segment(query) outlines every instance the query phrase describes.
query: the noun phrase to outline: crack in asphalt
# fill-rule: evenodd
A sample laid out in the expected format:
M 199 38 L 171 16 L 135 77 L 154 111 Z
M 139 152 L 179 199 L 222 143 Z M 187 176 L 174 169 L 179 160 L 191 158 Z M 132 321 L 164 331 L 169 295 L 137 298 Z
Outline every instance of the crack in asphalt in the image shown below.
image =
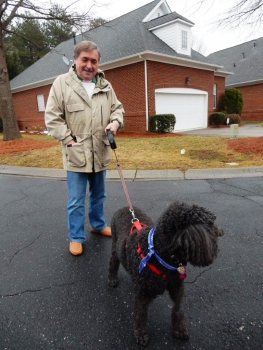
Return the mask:
M 246 195 L 239 195 L 235 193 L 236 194 L 232 194 L 232 195 L 244 198 L 247 198 L 247 197 L 249 194 L 254 195 L 257 195 L 258 197 L 258 192 L 250 191 L 246 189 L 241 188 L 232 184 L 226 183 L 226 180 L 222 180 L 224 181 L 217 181 L 217 183 L 220 183 L 226 186 L 231 187 L 235 189 L 236 189 L 247 192 L 248 194 Z M 214 191 L 221 192 L 228 194 L 228 193 L 222 190 L 218 191 L 219 190 L 214 189 Z M 213 183 L 209 184 L 212 186 L 213 186 Z M 260 203 L 254 202 L 258 204 Z M 250 201 L 251 199 L 248 198 Z M 210 182 L 210 180 L 207 181 Z
M 12 260 L 16 257 L 15 256 L 19 254 L 19 252 L 25 249 L 26 249 L 33 244 L 40 238 L 41 234 L 38 235 L 38 236 L 27 245 L 17 250 L 9 260 L 7 264 L 4 266 L 7 267 L 10 263 L 11 265 Z M 5 273 L 0 273 L 0 275 L 2 275 Z
M 185 283 L 192 284 L 196 282 L 199 277 L 200 279 L 201 275 L 202 275 L 208 271 L 212 269 L 212 265 L 210 268 L 204 270 L 197 275 L 193 281 L 185 281 Z
M 257 230 L 255 230 L 257 236 L 261 237 L 262 238 L 263 238 L 263 234 L 259 234 Z
M 28 248 L 30 246 L 36 241 L 40 238 L 41 234 L 39 234 L 35 239 L 31 241 L 28 245 L 21 248 L 17 250 L 9 260 L 8 264 L 10 264 L 16 255 L 21 251 Z
M 55 285 L 47 287 L 45 287 L 37 289 L 29 289 L 19 292 L 12 294 L 10 294 L 0 295 L 0 298 L 7 298 L 12 297 L 19 296 L 26 293 L 35 293 L 40 292 L 54 288 L 58 288 L 73 285 L 75 285 L 75 282 L 72 282 L 63 284 L 57 285 Z

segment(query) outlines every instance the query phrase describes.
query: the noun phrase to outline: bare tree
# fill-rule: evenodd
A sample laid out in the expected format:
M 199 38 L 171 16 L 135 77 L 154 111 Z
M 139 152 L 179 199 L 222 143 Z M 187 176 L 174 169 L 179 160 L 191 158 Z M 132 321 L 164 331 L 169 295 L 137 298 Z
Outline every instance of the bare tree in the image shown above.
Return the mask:
M 3 37 L 4 33 L 8 33 L 10 29 L 12 21 L 17 18 L 42 20 L 51 21 L 57 20 L 71 25 L 76 28 L 80 28 L 87 25 L 87 24 L 91 18 L 90 11 L 93 6 L 96 6 L 96 0 L 90 1 L 91 4 L 88 10 L 84 11 L 80 14 L 74 9 L 72 11 L 72 6 L 77 4 L 80 0 L 73 1 L 70 5 L 63 7 L 64 11 L 57 13 L 50 11 L 50 3 L 46 0 L 0 0 L 0 110 L 3 123 L 4 134 L 3 139 L 4 141 L 21 138 L 21 134 L 19 130 L 15 113 L 10 86 L 5 55 Z
M 217 21 L 219 25 L 227 27 L 236 28 L 246 25 L 250 26 L 251 31 L 261 26 L 263 22 L 263 0 L 236 0 L 235 4 L 230 6 L 227 12 L 220 17 Z M 199 0 L 197 4 L 199 9 L 200 9 L 203 4 L 209 4 L 210 7 L 212 7 L 214 1 L 208 0 Z

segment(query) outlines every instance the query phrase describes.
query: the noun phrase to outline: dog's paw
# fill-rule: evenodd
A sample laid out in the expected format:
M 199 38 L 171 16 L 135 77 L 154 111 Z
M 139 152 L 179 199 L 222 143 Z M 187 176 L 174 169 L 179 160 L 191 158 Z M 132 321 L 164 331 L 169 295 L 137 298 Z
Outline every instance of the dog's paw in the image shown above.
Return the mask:
M 137 336 L 136 338 L 137 344 L 138 344 L 145 347 L 148 344 L 149 340 L 148 334 L 145 334 L 141 336 Z
M 108 280 L 108 284 L 112 287 L 116 288 L 118 285 L 118 279 L 114 279 L 116 280 Z
M 187 330 L 184 330 L 176 331 L 175 330 L 171 333 L 173 333 L 173 337 L 177 339 L 185 340 L 189 340 L 189 336 Z

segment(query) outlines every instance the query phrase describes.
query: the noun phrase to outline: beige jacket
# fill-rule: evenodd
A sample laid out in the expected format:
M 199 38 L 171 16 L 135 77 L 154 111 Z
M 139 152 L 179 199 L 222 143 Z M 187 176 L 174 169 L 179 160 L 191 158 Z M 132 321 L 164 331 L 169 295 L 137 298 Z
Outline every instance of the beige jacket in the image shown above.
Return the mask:
M 115 120 L 119 122 L 120 128 L 123 126 L 123 115 L 124 111 L 121 103 L 119 102 L 111 85 L 104 77 L 103 72 L 99 70 L 96 76 L 97 81 L 93 92 L 92 101 L 88 96 L 80 80 L 77 76 L 72 66 L 68 73 L 58 76 L 54 82 L 50 91 L 46 107 L 45 116 L 45 121 L 48 132 L 56 139 L 61 141 L 63 158 L 64 169 L 77 172 L 98 172 L 106 169 L 110 160 L 111 151 L 105 130 L 106 126 L 111 122 Z M 70 147 L 66 146 L 67 142 L 73 139 L 75 135 L 77 142 Z

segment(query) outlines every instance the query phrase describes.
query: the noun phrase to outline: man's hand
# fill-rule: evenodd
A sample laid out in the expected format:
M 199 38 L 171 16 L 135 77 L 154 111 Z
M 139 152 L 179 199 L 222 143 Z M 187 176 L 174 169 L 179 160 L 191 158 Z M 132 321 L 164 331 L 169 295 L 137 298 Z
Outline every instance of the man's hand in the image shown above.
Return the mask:
M 114 120 L 114 121 L 108 124 L 105 130 L 105 133 L 107 133 L 107 130 L 111 130 L 112 134 L 115 136 L 117 131 L 119 127 L 119 123 L 118 122 Z
M 73 140 L 71 140 L 67 142 L 66 145 L 67 146 L 68 146 L 75 143 L 75 141 Z

